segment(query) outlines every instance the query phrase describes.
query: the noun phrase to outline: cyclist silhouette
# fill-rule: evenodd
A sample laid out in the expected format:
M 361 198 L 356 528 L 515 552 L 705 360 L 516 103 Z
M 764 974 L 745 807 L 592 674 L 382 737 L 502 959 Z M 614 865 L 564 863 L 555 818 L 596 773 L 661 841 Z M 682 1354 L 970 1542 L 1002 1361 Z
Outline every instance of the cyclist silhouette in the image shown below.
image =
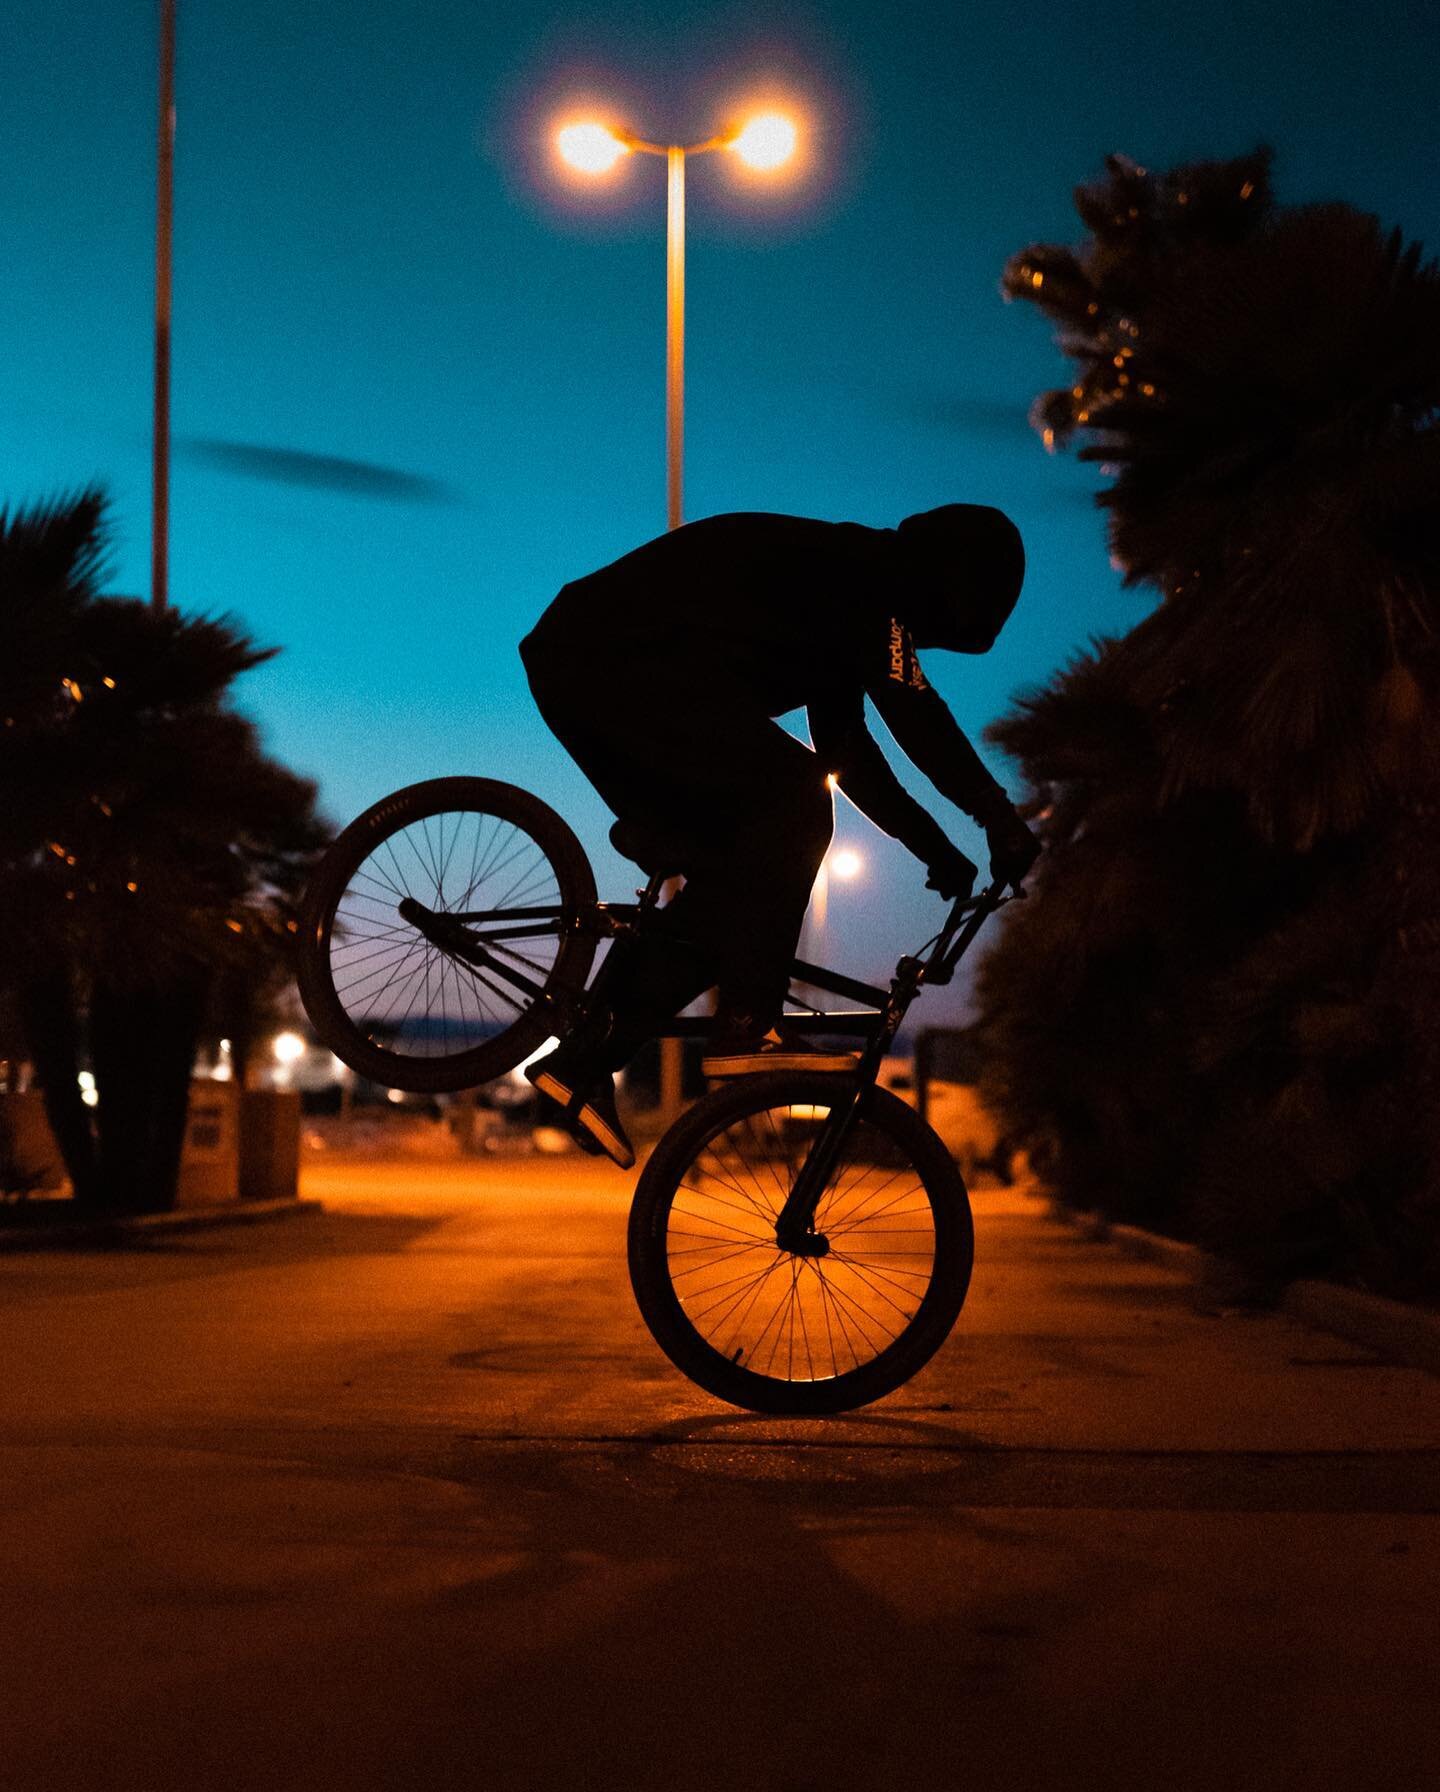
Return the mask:
M 829 776 L 866 815 L 927 865 L 927 885 L 949 898 L 970 893 L 977 869 L 897 780 L 865 724 L 867 695 L 906 756 L 986 831 L 992 879 L 1018 883 L 1038 856 L 1038 844 L 920 669 L 917 648 L 985 653 L 1018 600 L 1025 567 L 1020 533 L 998 509 L 956 503 L 905 518 L 895 530 L 764 513 L 720 515 L 682 527 L 563 587 L 519 648 L 542 716 L 618 818 L 611 839 L 644 868 L 685 874 L 684 888 L 662 912 L 666 928 L 635 947 L 615 982 L 611 1013 L 530 1066 L 529 1080 L 564 1106 L 571 1125 L 625 1168 L 635 1159 L 615 1111 L 613 1075 L 663 1023 L 704 990 L 718 984 L 717 1022 L 703 1069 L 713 1077 L 767 1069 L 847 1070 L 856 1061 L 789 1034 L 781 1021 L 790 968 L 813 883 L 833 832 Z M 813 751 L 784 731 L 773 718 L 805 706 Z

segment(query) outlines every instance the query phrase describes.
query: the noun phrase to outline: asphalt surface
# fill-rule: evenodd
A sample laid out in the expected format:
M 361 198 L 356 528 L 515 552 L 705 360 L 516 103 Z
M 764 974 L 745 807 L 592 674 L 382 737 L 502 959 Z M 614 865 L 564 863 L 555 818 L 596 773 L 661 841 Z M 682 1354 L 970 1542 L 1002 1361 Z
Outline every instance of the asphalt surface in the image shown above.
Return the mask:
M 1174 1276 L 1051 1224 L 1038 1204 L 1006 1190 L 977 1195 L 977 1273 L 960 1325 L 934 1365 L 893 1397 L 843 1421 L 771 1421 L 721 1408 L 671 1370 L 642 1329 L 624 1275 L 627 1176 L 569 1157 L 476 1165 L 336 1164 L 307 1173 L 323 1216 L 156 1240 L 132 1248 L 0 1256 L 0 1787 L 22 1789 L 597 1787 L 849 1792 L 906 1787 L 1410 1792 L 1440 1784 L 1440 1380 L 1276 1315 L 1217 1309 Z

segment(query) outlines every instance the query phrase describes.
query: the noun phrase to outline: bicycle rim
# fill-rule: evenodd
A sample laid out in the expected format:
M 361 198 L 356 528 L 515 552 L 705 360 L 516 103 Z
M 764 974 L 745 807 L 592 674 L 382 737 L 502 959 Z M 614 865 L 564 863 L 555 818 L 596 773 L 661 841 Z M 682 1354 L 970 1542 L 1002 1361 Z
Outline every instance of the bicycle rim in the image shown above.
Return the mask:
M 662 1347 L 700 1385 L 737 1404 L 768 1411 L 839 1411 L 876 1399 L 915 1373 L 946 1337 L 965 1295 L 972 1254 L 968 1204 L 958 1173 L 937 1139 L 912 1111 L 880 1092 L 870 1091 L 816 1212 L 814 1230 L 829 1246 L 825 1256 L 800 1256 L 781 1250 L 775 1239 L 775 1223 L 804 1157 L 828 1114 L 825 1079 L 751 1079 L 771 1086 L 715 1096 L 666 1158 L 664 1141 L 645 1172 L 653 1186 L 638 1193 L 631 1268 L 642 1310 Z
M 402 1088 L 429 1090 L 464 1087 L 505 1072 L 546 1036 L 553 1018 L 549 1001 L 554 992 L 582 987 L 591 951 L 570 923 L 578 904 L 594 895 L 583 853 L 563 822 L 529 794 L 479 780 L 456 779 L 412 788 L 370 811 L 335 844 L 308 923 L 309 977 L 301 977 L 308 1008 L 334 1050 L 360 1073 Z M 466 926 L 466 949 L 481 948 L 478 961 L 436 940 L 400 910 L 403 902 L 416 902 L 431 916 L 481 915 Z

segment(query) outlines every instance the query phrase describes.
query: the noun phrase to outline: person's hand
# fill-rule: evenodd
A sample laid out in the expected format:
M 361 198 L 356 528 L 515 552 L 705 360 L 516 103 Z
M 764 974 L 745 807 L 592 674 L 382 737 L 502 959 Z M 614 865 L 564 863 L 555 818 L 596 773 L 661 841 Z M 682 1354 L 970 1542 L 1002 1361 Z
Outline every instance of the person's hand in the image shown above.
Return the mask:
M 1041 844 L 1015 811 L 1011 809 L 995 818 L 986 829 L 992 881 L 1018 888 L 1040 854 Z
M 928 868 L 926 887 L 935 890 L 948 902 L 971 895 L 978 868 L 958 849 L 947 844 L 944 852 L 932 858 Z

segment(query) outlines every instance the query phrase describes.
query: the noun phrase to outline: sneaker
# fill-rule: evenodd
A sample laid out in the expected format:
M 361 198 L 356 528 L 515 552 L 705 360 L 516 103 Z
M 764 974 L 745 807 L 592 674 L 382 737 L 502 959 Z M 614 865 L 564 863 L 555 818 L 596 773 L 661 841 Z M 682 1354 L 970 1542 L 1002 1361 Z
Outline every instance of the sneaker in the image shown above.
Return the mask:
M 812 1071 L 841 1073 L 854 1070 L 859 1060 L 859 1052 L 819 1047 L 775 1024 L 761 1031 L 759 1024 L 739 1015 L 719 1032 L 701 1064 L 705 1075 L 718 1078 L 768 1071 Z
M 634 1166 L 635 1153 L 618 1117 L 612 1076 L 604 1074 L 595 1075 L 561 1045 L 524 1071 L 527 1081 L 561 1106 L 563 1122 L 575 1133 L 580 1143 L 588 1148 L 591 1142 L 623 1170 Z

